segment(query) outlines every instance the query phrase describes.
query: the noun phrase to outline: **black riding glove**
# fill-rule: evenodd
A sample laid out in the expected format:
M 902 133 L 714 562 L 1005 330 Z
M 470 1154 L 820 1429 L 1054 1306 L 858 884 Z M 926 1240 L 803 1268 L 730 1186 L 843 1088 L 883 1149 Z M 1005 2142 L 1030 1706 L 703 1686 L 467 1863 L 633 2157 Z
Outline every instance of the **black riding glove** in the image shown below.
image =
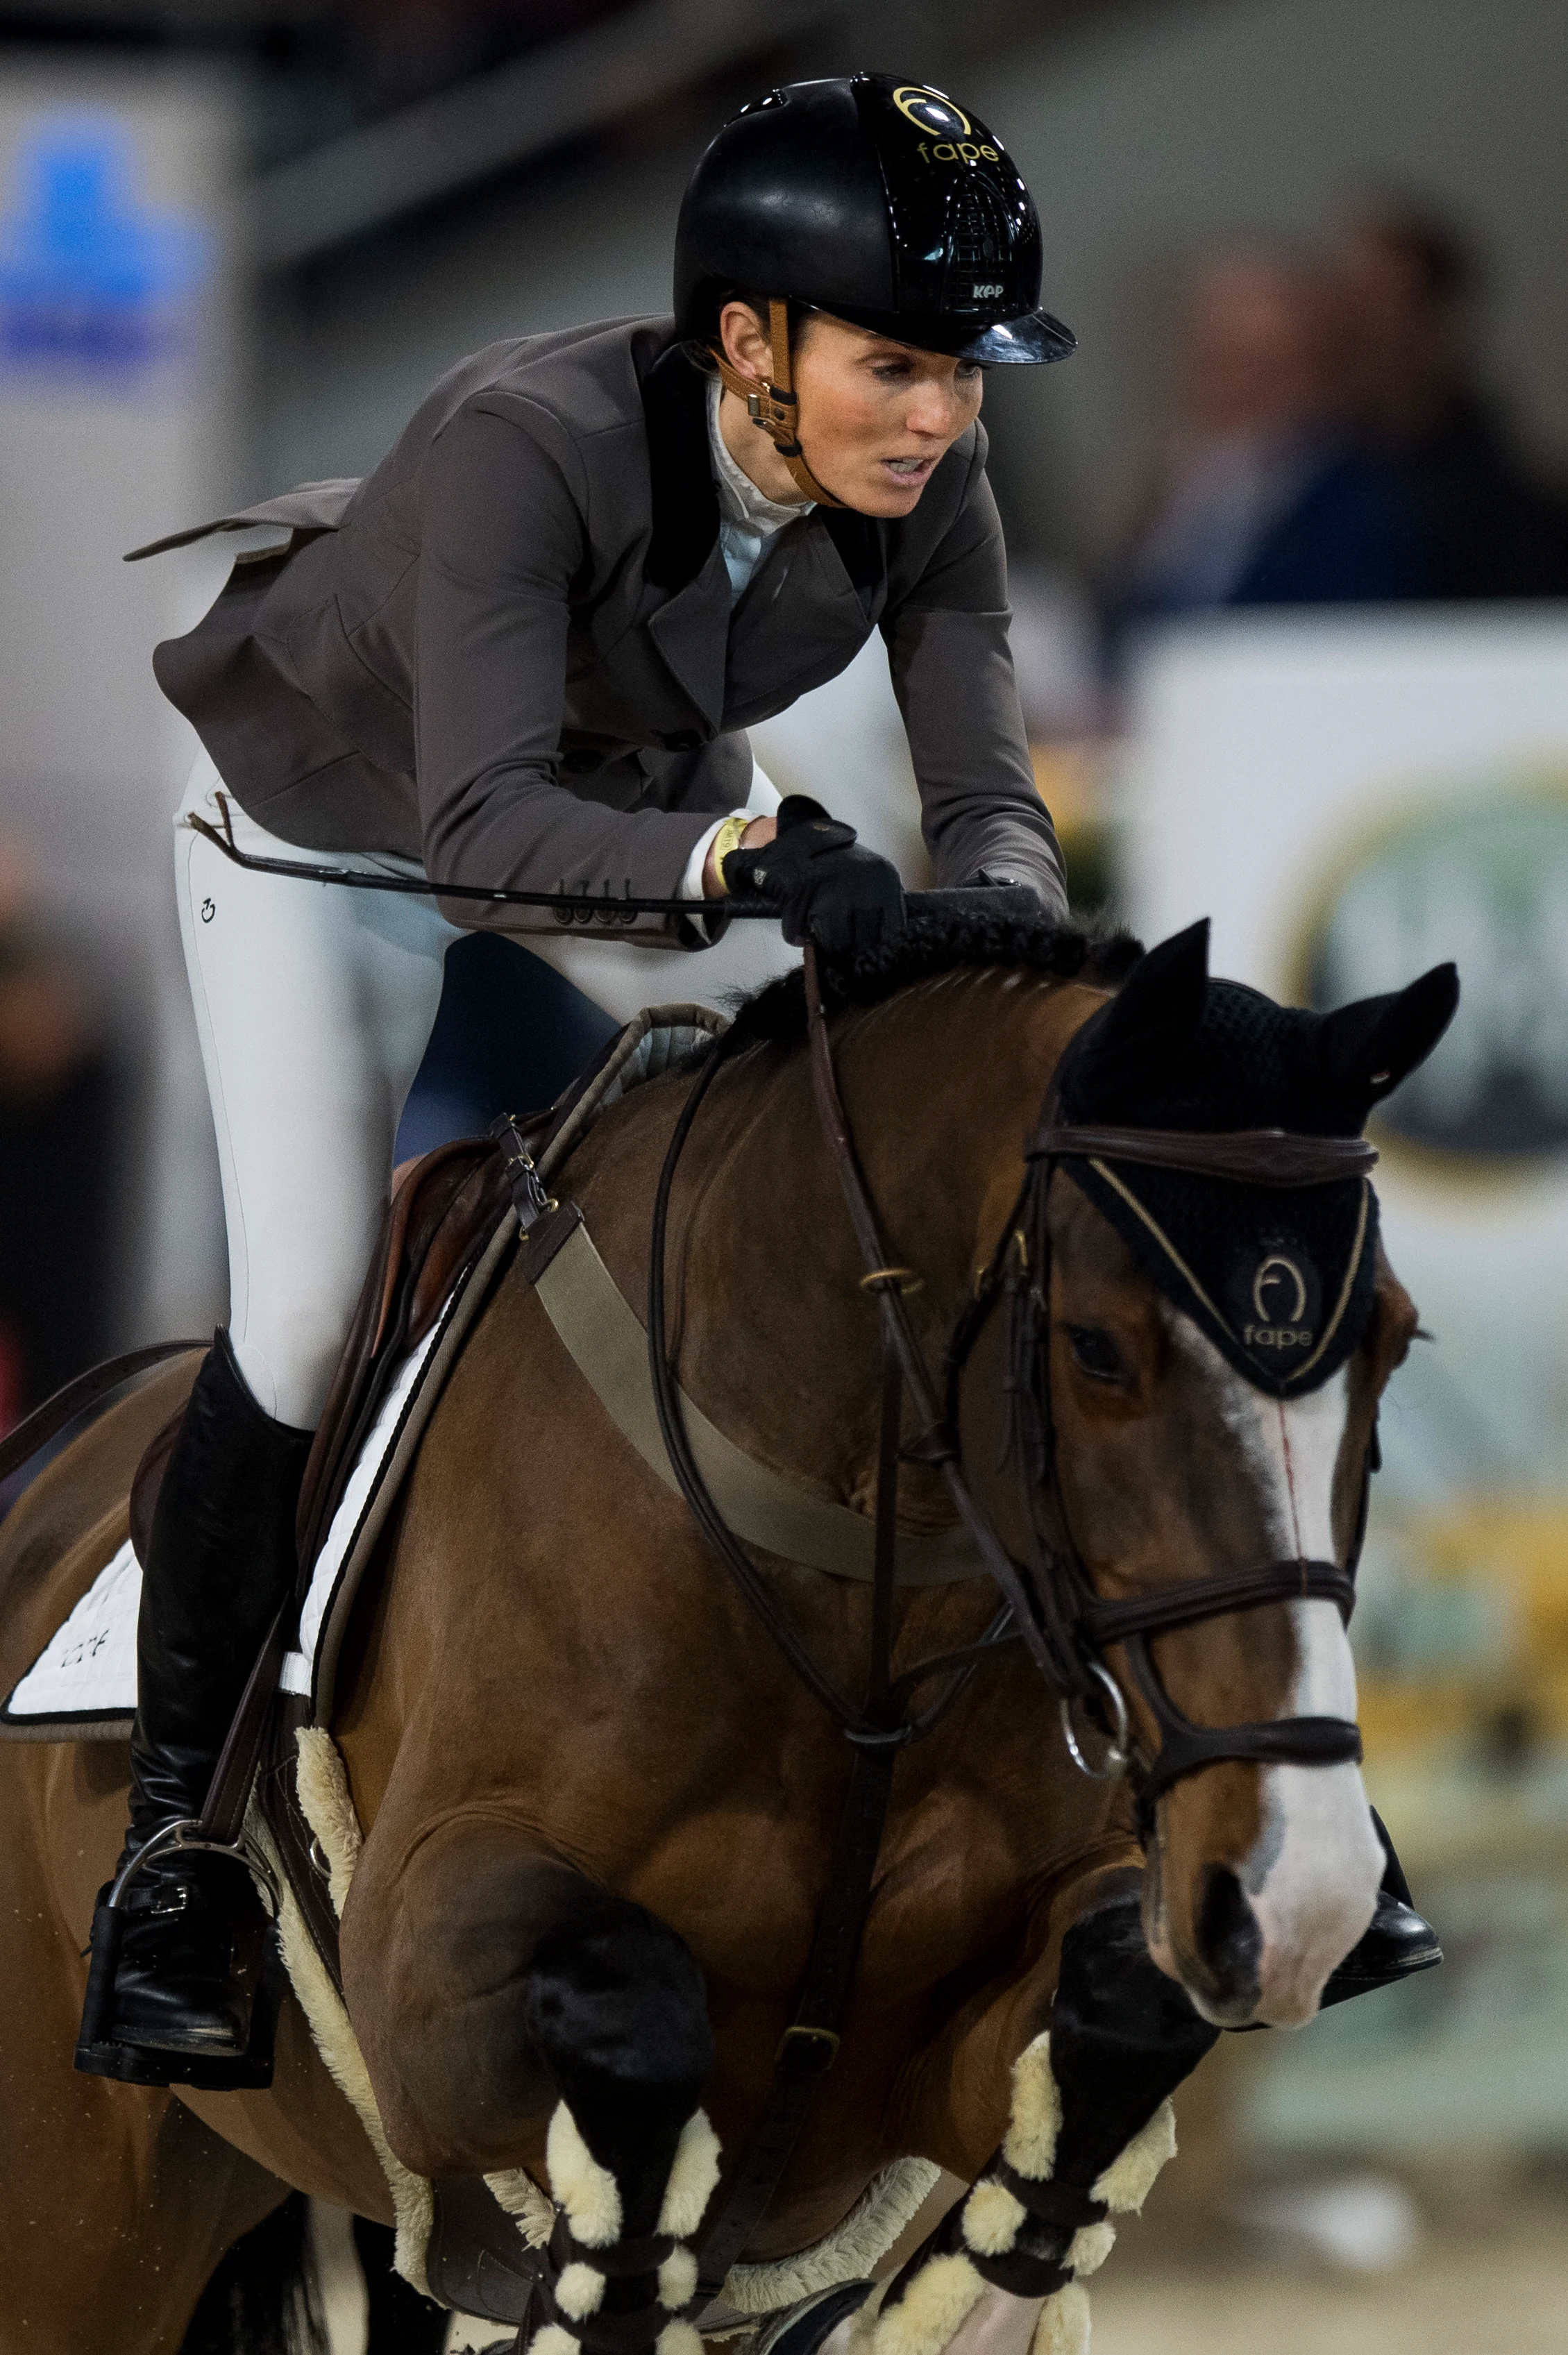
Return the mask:
M 887 859 L 859 846 L 854 828 L 835 820 L 811 797 L 792 794 L 780 803 L 776 840 L 762 847 L 732 850 L 723 861 L 723 878 L 731 892 L 768 899 L 779 906 L 784 938 L 795 946 L 811 943 L 831 956 L 875 948 L 902 934 L 905 922 L 904 894 L 897 870 Z

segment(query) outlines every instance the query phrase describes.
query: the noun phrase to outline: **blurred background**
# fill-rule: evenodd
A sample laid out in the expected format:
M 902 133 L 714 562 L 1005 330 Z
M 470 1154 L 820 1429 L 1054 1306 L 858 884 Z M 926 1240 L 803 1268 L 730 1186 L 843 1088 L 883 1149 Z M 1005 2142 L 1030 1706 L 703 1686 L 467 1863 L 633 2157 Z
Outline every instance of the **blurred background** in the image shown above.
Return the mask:
M 166 828 L 194 745 L 152 683 L 149 650 L 204 610 L 233 551 L 209 545 L 127 570 L 124 549 L 302 480 L 368 471 L 441 370 L 488 339 L 666 305 L 673 219 L 687 173 L 725 115 L 774 80 L 879 67 L 951 89 L 1014 149 L 1045 221 L 1048 302 L 1081 336 L 1070 366 L 992 374 L 985 410 L 1012 560 L 1014 640 L 1040 785 L 1062 829 L 1078 907 L 1155 936 L 1209 913 L 1218 968 L 1300 1002 L 1336 1004 L 1456 956 L 1467 994 L 1451 1039 L 1384 1115 L 1381 1181 L 1389 1250 L 1434 1332 L 1392 1390 L 1356 1625 L 1371 1788 L 1449 1952 L 1444 1970 L 1285 2037 L 1227 2042 L 1186 2100 L 1183 2156 L 1095 2292 L 1101 2355 L 1222 2355 L 1266 2335 L 1280 2355 L 1463 2344 L 1470 2355 L 1568 2345 L 1568 12 L 1552 0 L 777 0 L 759 10 L 727 0 L 38 0 L 0 11 L 0 1427 L 105 1349 L 209 1327 L 225 1311 L 216 1167 L 176 936 Z M 490 937 L 453 951 L 441 1026 L 404 1124 L 411 1150 L 555 1091 L 603 1026 L 520 949 Z M 878 644 L 841 679 L 757 735 L 779 785 L 859 796 L 918 882 L 908 766 Z M 365 2310 L 342 2220 L 326 2219 L 342 2350 L 362 2344 Z M 524 1051 L 549 989 L 555 1059 Z

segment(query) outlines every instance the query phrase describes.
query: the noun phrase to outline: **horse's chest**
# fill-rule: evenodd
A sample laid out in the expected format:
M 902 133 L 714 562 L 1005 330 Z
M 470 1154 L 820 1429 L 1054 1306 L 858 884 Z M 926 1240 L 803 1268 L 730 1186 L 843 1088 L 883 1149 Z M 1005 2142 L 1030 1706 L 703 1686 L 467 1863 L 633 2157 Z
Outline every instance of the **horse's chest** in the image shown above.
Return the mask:
M 1040 1808 L 1011 1809 L 981 1792 L 936 1793 L 889 1821 L 878 1861 L 862 1955 L 862 1984 L 912 1994 L 970 1966 L 1019 1934 L 1045 1864 Z M 681 1888 L 677 1909 L 684 1933 L 711 1972 L 731 1987 L 793 1999 L 804 1974 L 819 1913 L 829 1897 L 832 1879 L 831 1826 L 775 1818 L 731 1828 L 720 1861 L 709 1848 L 701 1876 L 665 1857 Z M 641 1900 L 660 1910 L 651 1890 Z

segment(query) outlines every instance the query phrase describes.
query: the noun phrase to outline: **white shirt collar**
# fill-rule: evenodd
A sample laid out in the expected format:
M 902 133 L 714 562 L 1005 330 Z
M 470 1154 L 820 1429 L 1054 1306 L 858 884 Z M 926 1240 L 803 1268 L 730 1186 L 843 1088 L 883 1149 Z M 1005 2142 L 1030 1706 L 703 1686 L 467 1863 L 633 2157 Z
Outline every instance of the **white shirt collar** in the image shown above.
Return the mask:
M 709 380 L 708 414 L 709 448 L 721 515 L 727 522 L 741 526 L 763 539 L 812 511 L 816 504 L 808 499 L 785 504 L 769 499 L 751 480 L 730 453 L 720 427 L 719 415 L 723 386 L 717 375 Z

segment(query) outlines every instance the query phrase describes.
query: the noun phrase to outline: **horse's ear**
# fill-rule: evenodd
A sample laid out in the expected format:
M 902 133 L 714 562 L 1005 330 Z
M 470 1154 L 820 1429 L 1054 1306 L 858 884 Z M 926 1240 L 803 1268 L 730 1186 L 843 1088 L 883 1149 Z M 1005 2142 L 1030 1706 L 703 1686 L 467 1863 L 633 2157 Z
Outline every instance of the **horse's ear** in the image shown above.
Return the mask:
M 1451 962 L 1435 967 L 1400 992 L 1354 1002 L 1324 1018 L 1320 1039 L 1324 1074 L 1332 1088 L 1369 1108 L 1387 1094 L 1430 1054 L 1447 1028 L 1459 1000 L 1459 983 L 1456 966 Z
M 1075 1040 L 1067 1092 L 1074 1117 L 1106 1114 L 1168 1081 L 1173 1062 L 1189 1041 L 1202 1014 L 1208 984 L 1209 921 L 1205 919 L 1156 946 L 1143 956 L 1115 996 Z

